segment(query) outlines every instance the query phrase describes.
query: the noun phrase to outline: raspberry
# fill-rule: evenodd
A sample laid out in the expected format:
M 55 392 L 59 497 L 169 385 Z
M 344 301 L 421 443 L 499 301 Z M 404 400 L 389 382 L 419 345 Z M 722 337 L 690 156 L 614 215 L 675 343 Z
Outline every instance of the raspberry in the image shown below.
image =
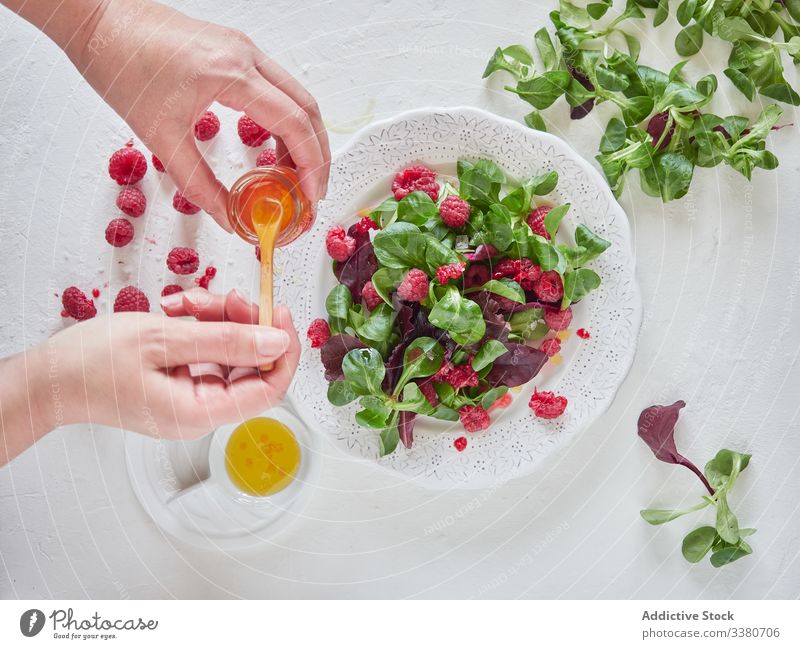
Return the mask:
M 206 111 L 195 124 L 194 129 L 196 139 L 202 141 L 207 141 L 213 138 L 220 130 L 220 122 L 217 116 L 212 111 Z
M 180 285 L 175 284 L 171 284 L 164 287 L 161 292 L 161 297 L 181 292 L 184 290 Z
M 421 191 L 427 194 L 434 201 L 438 200 L 439 190 L 439 185 L 435 182 L 436 174 L 437 173 L 423 166 L 412 166 L 401 171 L 396 174 L 392 184 L 392 191 L 396 199 L 400 200 L 410 193 L 417 191 Z
M 238 134 L 243 144 L 252 147 L 257 147 L 262 145 L 265 141 L 271 137 L 270 131 L 262 127 L 246 115 L 243 115 L 239 118 L 237 128 Z
M 188 275 L 196 272 L 199 265 L 199 256 L 196 250 L 186 247 L 175 247 L 168 255 L 166 263 L 168 268 L 173 272 L 180 275 Z
M 367 281 L 362 289 L 362 297 L 363 297 L 367 307 L 370 311 L 374 309 L 383 302 L 383 300 L 376 290 L 372 282 L 371 281 Z
M 476 432 L 488 428 L 490 424 L 490 419 L 486 410 L 479 406 L 465 405 L 459 409 L 459 416 L 462 424 L 468 432 Z
M 125 312 L 129 311 L 146 312 L 150 312 L 150 306 L 149 301 L 145 294 L 139 289 L 133 286 L 126 286 L 119 291 L 114 302 L 113 312 Z
M 460 389 L 466 387 L 475 387 L 479 384 L 479 379 L 478 375 L 472 367 L 470 363 L 466 363 L 462 365 L 447 368 L 442 375 L 443 380 L 455 389 Z
M 502 260 L 495 266 L 493 275 L 494 279 L 509 278 L 514 277 L 519 271 L 520 267 L 519 260 L 507 258 Z
M 454 447 L 458 452 L 462 452 L 466 449 L 467 445 L 467 439 L 463 436 L 455 439 L 453 443 Z
M 62 297 L 62 307 L 63 305 L 62 317 L 69 316 L 80 321 L 89 319 L 95 316 L 97 312 L 94 302 L 87 297 L 79 288 L 72 286 L 64 290 Z
M 108 170 L 110 176 L 120 185 L 126 185 L 133 184 L 141 180 L 145 175 L 147 168 L 147 163 L 143 154 L 139 150 L 127 146 L 113 153 L 109 161 Z
M 498 409 L 506 408 L 511 404 L 513 399 L 510 393 L 506 393 L 501 397 L 499 398 L 489 407 L 488 412 L 490 413 Z
M 266 148 L 258 154 L 256 161 L 256 166 L 260 167 L 265 166 L 272 166 L 277 164 L 277 157 L 276 150 L 272 148 Z
M 527 222 L 533 233 L 549 240 L 550 236 L 546 229 L 544 222 L 545 216 L 553 209 L 549 206 L 540 206 L 531 211 L 527 217 Z
M 100 294 L 100 290 L 97 288 L 93 288 L 92 291 L 92 296 L 95 298 L 99 298 Z
M 376 222 L 372 218 L 368 216 L 363 216 L 357 225 L 357 229 L 358 233 L 363 234 L 367 234 L 371 230 L 378 230 L 380 229 Z
M 555 271 L 548 271 L 543 273 L 539 279 L 535 283 L 533 289 L 537 297 L 544 302 L 556 302 L 561 300 L 563 296 L 563 284 L 560 275 Z
M 517 282 L 526 290 L 533 290 L 536 281 L 541 277 L 542 273 L 541 268 L 533 263 L 530 259 L 524 258 L 518 260 L 512 259 L 504 259 L 495 267 L 495 271 L 493 275 L 495 279 L 508 278 L 512 279 Z
M 123 247 L 132 241 L 134 234 L 134 229 L 132 224 L 127 220 L 123 218 L 117 218 L 110 221 L 105 231 L 105 237 L 107 242 L 114 247 Z
M 208 266 L 205 270 L 204 274 L 200 277 L 194 279 L 195 283 L 200 287 L 204 289 L 208 289 L 211 280 L 216 276 L 217 270 L 214 266 Z
M 466 288 L 471 288 L 477 286 L 481 286 L 491 279 L 491 274 L 487 267 L 481 264 L 472 264 L 466 271 L 464 278 L 464 283 Z
M 140 217 L 144 213 L 146 206 L 146 198 L 142 191 L 136 187 L 124 187 L 120 192 L 116 200 L 117 207 L 125 214 L 131 217 Z
M 163 164 L 158 157 L 154 154 L 152 154 L 151 158 L 153 166 L 157 171 L 163 173 L 165 172 L 165 168 Z
M 533 394 L 529 402 L 529 406 L 537 417 L 545 419 L 553 419 L 562 415 L 568 403 L 565 397 L 556 395 L 552 392 L 539 392 L 534 388 Z
M 545 310 L 544 320 L 548 327 L 555 331 L 561 331 L 568 328 L 572 319 L 572 311 L 569 307 L 563 311 Z
M 466 264 L 464 263 L 457 263 L 453 264 L 442 265 L 437 269 L 436 274 L 438 282 L 443 285 L 447 283 L 451 279 L 458 279 L 464 272 Z
M 576 335 L 580 338 L 584 340 L 591 338 L 591 334 L 585 329 L 584 328 L 580 328 L 576 331 Z
M 188 215 L 193 215 L 200 211 L 200 207 L 187 200 L 180 191 L 176 191 L 173 197 L 173 205 L 174 209 L 181 213 Z
M 549 357 L 552 357 L 559 353 L 561 349 L 561 341 L 557 338 L 551 338 L 543 341 L 540 345 L 539 349 L 543 352 Z
M 356 242 L 353 237 L 346 235 L 345 230 L 340 226 L 335 226 L 327 233 L 325 242 L 327 251 L 331 258 L 340 262 L 344 262 L 355 252 Z
M 311 343 L 311 348 L 320 348 L 330 339 L 331 335 L 329 326 L 326 320 L 322 319 L 315 319 L 310 325 L 307 331 L 307 336 Z
M 418 387 L 427 400 L 431 406 L 437 406 L 439 402 L 438 397 L 432 382 L 428 380 L 426 380 L 421 383 L 418 383 Z
M 428 291 L 428 279 L 426 274 L 421 270 L 413 268 L 406 273 L 404 278 L 398 287 L 397 292 L 398 297 L 402 300 L 414 302 L 420 302 L 426 298 Z
M 439 207 L 439 212 L 444 223 L 449 227 L 455 229 L 463 227 L 470 217 L 470 205 L 458 196 L 449 196 L 444 199 Z

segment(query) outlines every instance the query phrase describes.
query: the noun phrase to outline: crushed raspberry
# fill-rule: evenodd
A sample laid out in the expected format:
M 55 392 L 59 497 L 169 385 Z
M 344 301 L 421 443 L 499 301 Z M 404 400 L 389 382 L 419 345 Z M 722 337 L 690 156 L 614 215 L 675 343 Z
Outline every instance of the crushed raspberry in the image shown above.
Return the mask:
M 421 269 L 412 268 L 405 276 L 398 287 L 397 292 L 398 297 L 402 300 L 413 302 L 420 302 L 427 296 L 429 283 L 427 275 Z
M 133 226 L 127 219 L 121 218 L 117 218 L 110 221 L 105 231 L 105 238 L 108 243 L 115 247 L 122 247 L 130 243 L 134 236 L 134 230 Z
M 217 116 L 211 111 L 206 111 L 195 124 L 194 129 L 196 139 L 202 141 L 207 141 L 213 138 L 220 130 L 220 122 Z
M 466 271 L 464 278 L 465 287 L 469 288 L 477 286 L 481 286 L 491 279 L 491 274 L 488 268 L 481 264 L 472 263 Z
M 257 147 L 262 145 L 265 141 L 271 137 L 270 131 L 262 127 L 249 117 L 244 115 L 239 118 L 237 128 L 238 134 L 243 144 L 252 147 Z
M 580 338 L 585 340 L 591 338 L 591 334 L 585 329 L 584 328 L 580 328 L 576 331 L 576 335 Z
M 444 285 L 451 279 L 458 279 L 464 272 L 466 264 L 462 262 L 462 263 L 449 264 L 440 266 L 436 272 L 437 279 L 440 284 Z
M 256 160 L 256 166 L 260 167 L 267 166 L 273 166 L 277 164 L 277 157 L 276 150 L 272 148 L 266 148 L 259 153 Z
M 200 211 L 200 207 L 192 203 L 187 199 L 184 196 L 180 191 L 176 191 L 173 197 L 173 206 L 176 211 L 188 215 L 193 215 Z
M 204 274 L 200 277 L 195 279 L 195 283 L 200 287 L 204 289 L 208 289 L 211 280 L 216 276 L 217 270 L 214 266 L 208 266 L 205 270 Z
M 163 173 L 165 172 L 165 168 L 163 164 L 158 157 L 152 153 L 151 158 L 153 166 L 157 171 Z
M 552 209 L 550 206 L 540 206 L 531 211 L 527 217 L 527 222 L 533 233 L 549 240 L 550 236 L 546 229 L 544 221 L 546 216 Z
M 127 146 L 113 153 L 109 161 L 108 170 L 110 176 L 120 185 L 126 185 L 133 184 L 141 180 L 144 176 L 147 170 L 147 163 L 143 154 L 138 150 Z
M 310 325 L 307 331 L 307 336 L 311 343 L 311 348 L 320 348 L 330 339 L 331 335 L 329 326 L 326 320 L 322 319 L 315 319 Z
M 459 416 L 462 424 L 468 432 L 476 432 L 488 428 L 490 424 L 490 419 L 486 410 L 479 406 L 465 405 L 459 409 Z
M 563 311 L 545 310 L 544 317 L 545 322 L 549 328 L 555 331 L 559 331 L 566 330 L 569 326 L 572 320 L 572 311 L 569 307 Z
M 488 411 L 490 413 L 498 409 L 502 409 L 508 407 L 512 402 L 513 398 L 510 393 L 506 393 L 495 401 L 489 408 Z
M 70 316 L 69 315 L 67 311 L 63 309 L 62 309 L 60 313 L 60 314 L 62 318 L 66 318 Z
M 467 439 L 463 436 L 455 439 L 453 443 L 454 447 L 458 452 L 462 452 L 466 449 L 467 445 Z
M 440 380 L 449 384 L 455 389 L 459 389 L 467 387 L 477 387 L 479 382 L 479 377 L 469 362 L 459 366 L 448 366 L 440 376 Z
M 470 217 L 470 204 L 458 196 L 449 196 L 444 199 L 439 207 L 439 212 L 444 223 L 449 227 L 455 229 L 463 227 Z
M 327 251 L 330 257 L 337 261 L 342 262 L 346 261 L 355 251 L 356 243 L 354 238 L 346 234 L 344 228 L 340 226 L 335 226 L 328 231 L 325 242 Z
M 384 301 L 383 300 L 376 290 L 372 282 L 371 281 L 367 281 L 362 289 L 362 296 L 366 304 L 367 308 L 371 311 Z
M 426 379 L 423 383 L 417 383 L 420 390 L 427 400 L 431 406 L 437 406 L 439 402 L 438 397 L 432 382 Z
M 543 352 L 549 357 L 552 357 L 559 353 L 561 349 L 561 341 L 557 338 L 551 338 L 543 341 L 540 345 L 539 349 Z
M 166 296 L 182 292 L 183 288 L 179 285 L 175 284 L 165 285 L 161 292 L 161 297 Z
M 100 290 L 97 288 L 93 288 L 92 290 L 92 294 L 93 298 L 99 298 L 100 294 Z
M 124 187 L 120 192 L 116 200 L 117 207 L 125 214 L 131 217 L 141 217 L 146 208 L 146 198 L 142 191 L 136 187 Z
M 535 282 L 533 288 L 534 292 L 539 299 L 545 302 L 556 302 L 561 300 L 564 293 L 562 280 L 559 274 L 555 271 L 548 271 L 543 273 L 539 279 Z
M 62 317 L 69 316 L 80 321 L 86 320 L 94 317 L 98 313 L 93 301 L 88 298 L 79 288 L 72 286 L 64 290 L 62 297 L 62 307 L 63 305 Z
M 493 275 L 495 279 L 507 278 L 512 279 L 521 285 L 524 290 L 533 290 L 536 282 L 542 275 L 542 271 L 540 267 L 527 258 L 521 259 L 505 259 L 500 261 L 495 268 Z
M 180 275 L 187 275 L 195 273 L 199 266 L 199 256 L 196 250 L 186 247 L 177 247 L 172 249 L 168 255 L 166 263 L 170 271 Z
M 427 194 L 435 202 L 438 198 L 440 186 L 435 182 L 436 172 L 423 166 L 412 166 L 401 171 L 396 174 L 392 184 L 392 191 L 396 200 L 400 200 L 409 194 L 415 191 L 421 191 Z
M 126 286 L 120 290 L 115 299 L 113 307 L 113 312 L 126 312 L 130 311 L 145 312 L 150 312 L 150 307 L 149 300 L 141 290 L 133 286 Z
M 363 216 L 357 224 L 357 229 L 358 233 L 363 234 L 367 234 L 371 230 L 378 230 L 380 229 L 378 225 L 372 218 L 368 216 Z
M 533 394 L 529 402 L 529 406 L 537 417 L 545 419 L 553 419 L 562 415 L 568 403 L 567 399 L 564 396 L 556 395 L 552 392 L 539 392 L 534 388 Z

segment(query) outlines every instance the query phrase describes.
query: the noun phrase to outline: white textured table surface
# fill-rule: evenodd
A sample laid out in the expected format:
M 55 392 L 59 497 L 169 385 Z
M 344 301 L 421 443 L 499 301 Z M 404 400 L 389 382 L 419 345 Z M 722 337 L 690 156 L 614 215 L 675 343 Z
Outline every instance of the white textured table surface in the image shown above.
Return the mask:
M 435 493 L 396 484 L 388 474 L 346 461 L 329 444 L 320 487 L 301 522 L 261 548 L 233 556 L 190 549 L 165 538 L 144 513 L 128 485 L 120 430 L 79 426 L 60 429 L 0 471 L 0 596 L 5 598 L 298 597 L 574 597 L 596 598 L 795 597 L 800 595 L 800 436 L 798 432 L 800 240 L 800 136 L 794 127 L 772 137 L 781 166 L 775 173 L 757 172 L 752 186 L 728 169 L 699 171 L 688 198 L 665 207 L 634 190 L 621 200 L 632 221 L 645 314 L 636 362 L 611 409 L 539 472 L 494 491 Z M 128 129 L 83 82 L 59 51 L 33 29 L 4 10 L 0 15 L 0 149 L 3 153 L 0 186 L 0 354 L 19 352 L 62 326 L 56 292 L 71 284 L 101 287 L 100 310 L 108 310 L 113 288 L 135 281 L 156 300 L 166 250 L 196 240 L 204 261 L 221 269 L 212 288 L 253 290 L 256 266 L 252 251 L 238 240 L 228 239 L 206 218 L 196 230 L 175 219 L 169 182 L 160 185 L 152 168 L 143 182 L 151 204 L 134 246 L 113 255 L 103 240 L 104 226 L 114 214 L 115 187 L 105 172 L 108 155 L 130 137 Z M 318 99 L 337 146 L 347 140 L 347 125 L 420 106 L 473 104 L 515 118 L 525 113 L 525 105 L 501 90 L 501 80 L 480 81 L 486 60 L 497 45 L 528 41 L 554 3 L 414 2 L 230 2 L 195 1 L 177 4 L 193 15 L 240 28 L 302 80 Z M 697 482 L 685 469 L 658 464 L 636 435 L 635 420 L 643 406 L 687 400 L 678 431 L 679 447 L 701 465 L 723 446 L 753 452 L 753 461 L 735 488 L 734 507 L 744 525 L 757 527 L 753 555 L 719 571 L 705 563 L 690 567 L 680 555 L 680 539 L 697 519 L 682 519 L 658 529 L 646 525 L 637 514 L 643 506 L 673 506 L 699 495 Z M 209 145 L 209 154 L 224 180 L 233 180 L 254 159 L 235 139 L 235 115 L 220 109 L 224 134 Z M 569 123 L 561 106 L 552 129 L 589 159 L 595 154 L 604 112 L 581 122 Z M 645 47 L 642 61 L 665 69 L 674 57 L 671 26 Z M 722 77 L 716 112 L 754 112 Z M 721 72 L 725 48 L 708 46 L 703 51 Z M 686 69 L 697 79 L 707 65 L 700 59 Z M 782 122 L 798 122 L 790 109 Z

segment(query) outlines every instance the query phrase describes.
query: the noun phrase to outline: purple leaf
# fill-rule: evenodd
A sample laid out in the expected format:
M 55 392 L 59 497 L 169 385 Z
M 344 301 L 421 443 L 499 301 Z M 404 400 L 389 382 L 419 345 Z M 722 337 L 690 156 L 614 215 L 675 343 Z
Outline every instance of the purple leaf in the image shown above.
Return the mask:
M 694 472 L 702 482 L 711 495 L 715 493 L 708 481 L 700 470 L 691 462 L 680 454 L 677 450 L 674 438 L 674 428 L 679 417 L 679 411 L 686 405 L 684 401 L 680 400 L 669 406 L 652 405 L 641 412 L 638 422 L 638 434 L 653 452 L 656 458 L 666 463 L 684 466 Z
M 410 449 L 413 443 L 413 431 L 416 417 L 416 413 L 409 411 L 401 411 L 399 416 L 398 427 L 399 436 L 400 440 L 406 448 Z
M 514 387 L 525 384 L 535 377 L 549 359 L 544 352 L 520 343 L 507 342 L 505 347 L 509 350 L 494 361 L 491 371 L 486 375 L 485 380 L 494 387 L 501 385 L 509 387 Z
M 366 347 L 362 342 L 355 337 L 344 334 L 338 334 L 330 338 L 322 347 L 320 351 L 321 362 L 325 368 L 325 378 L 329 381 L 342 380 L 344 377 L 342 369 L 342 362 L 345 355 L 352 350 Z
M 577 120 L 581 119 L 585 117 L 593 110 L 595 101 L 593 97 L 583 103 L 570 109 L 570 118 L 573 120 Z
M 373 247 L 368 233 L 360 233 L 356 224 L 349 228 L 347 234 L 356 240 L 356 250 L 346 262 L 334 262 L 334 273 L 338 280 L 349 288 L 353 301 L 357 304 L 361 302 L 361 292 L 366 282 L 370 280 L 377 268 L 377 260 L 374 254 Z
M 646 130 L 652 139 L 652 147 L 656 146 L 664 133 L 667 124 L 669 120 L 669 113 L 666 111 L 655 114 L 649 121 Z M 669 144 L 676 128 L 674 121 L 661 142 L 659 150 L 665 149 Z
M 490 244 L 479 244 L 474 253 L 468 253 L 463 256 L 469 261 L 473 262 L 485 260 L 490 258 L 497 254 L 496 248 Z

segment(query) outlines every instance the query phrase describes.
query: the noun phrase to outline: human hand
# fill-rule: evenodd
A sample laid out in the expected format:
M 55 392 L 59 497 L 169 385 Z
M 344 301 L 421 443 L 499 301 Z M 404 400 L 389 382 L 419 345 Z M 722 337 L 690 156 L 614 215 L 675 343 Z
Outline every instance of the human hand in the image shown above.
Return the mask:
M 330 161 L 328 138 L 316 101 L 290 74 L 260 51 L 244 33 L 188 17 L 173 8 L 142 0 L 110 0 L 102 3 L 79 42 L 65 48 L 86 79 L 158 158 L 185 197 L 208 212 L 226 231 L 231 229 L 227 219 L 227 191 L 198 150 L 194 137 L 194 123 L 214 101 L 244 113 L 276 135 L 278 164 L 293 164 L 297 169 L 302 190 L 312 203 L 322 198 L 326 192 Z

